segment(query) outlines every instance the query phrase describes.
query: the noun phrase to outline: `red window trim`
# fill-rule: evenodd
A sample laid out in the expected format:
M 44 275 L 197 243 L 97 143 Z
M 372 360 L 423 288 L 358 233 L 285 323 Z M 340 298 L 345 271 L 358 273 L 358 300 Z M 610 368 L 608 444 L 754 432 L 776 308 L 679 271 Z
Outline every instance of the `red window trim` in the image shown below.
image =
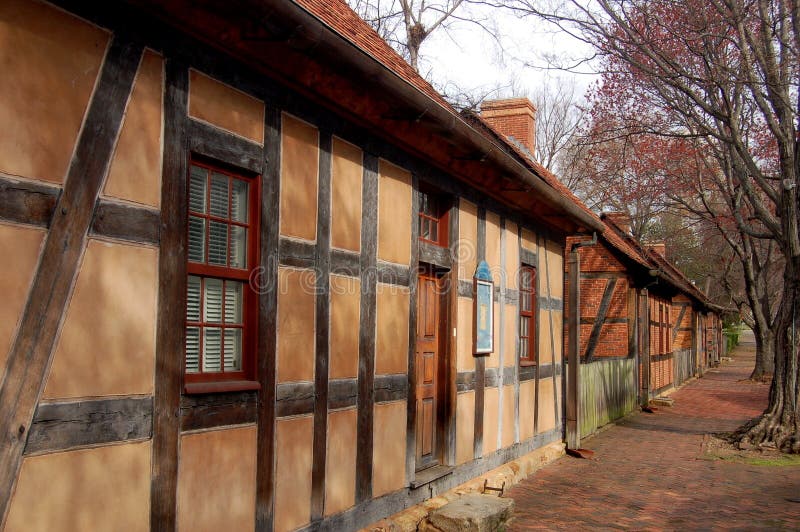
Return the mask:
M 449 244 L 448 238 L 449 232 L 448 222 L 449 218 L 449 202 L 447 198 L 441 194 L 425 189 L 420 189 L 420 194 L 424 194 L 434 199 L 439 210 L 437 216 L 433 216 L 420 210 L 418 213 L 418 224 L 421 226 L 423 218 L 437 223 L 437 231 L 436 240 L 425 238 L 420 235 L 418 240 L 441 247 L 447 247 Z
M 258 295 L 253 289 L 249 282 L 252 272 L 260 263 L 260 253 L 259 238 L 261 224 L 260 215 L 261 176 L 233 169 L 227 166 L 212 163 L 192 157 L 187 168 L 187 197 L 186 201 L 187 217 L 186 238 L 188 243 L 188 213 L 210 220 L 220 221 L 228 224 L 246 227 L 248 231 L 246 268 L 242 269 L 189 261 L 187 256 L 187 281 L 189 275 L 201 277 L 244 282 L 242 310 L 243 314 L 243 324 L 224 328 L 242 328 L 242 369 L 237 371 L 206 373 L 187 373 L 186 368 L 186 349 L 184 344 L 183 359 L 183 384 L 184 392 L 189 394 L 233 391 L 256 390 L 261 387 L 256 380 L 256 359 L 258 316 Z M 207 204 L 205 214 L 190 212 L 188 192 L 192 166 L 199 167 L 225 175 L 231 178 L 248 182 L 248 222 L 244 223 L 211 215 Z M 200 322 L 189 322 L 186 317 L 186 307 L 188 301 L 184 300 L 184 329 L 189 326 L 203 326 L 202 317 Z M 208 234 L 211 232 L 207 229 L 205 249 L 208 254 Z M 229 194 L 228 212 L 231 213 L 231 195 Z
M 519 305 L 519 312 L 520 322 L 523 317 L 529 319 L 528 336 L 523 336 L 520 327 L 519 336 L 520 340 L 524 339 L 527 341 L 528 353 L 528 357 L 523 357 L 521 352 L 519 362 L 521 366 L 527 366 L 536 365 L 537 339 L 536 317 L 538 308 L 537 301 L 537 272 L 535 267 L 523 263 L 520 268 L 519 291 L 520 302 Z M 521 280 L 523 270 L 531 272 L 531 290 L 524 289 Z M 523 310 L 522 297 L 527 297 L 531 298 L 529 311 Z

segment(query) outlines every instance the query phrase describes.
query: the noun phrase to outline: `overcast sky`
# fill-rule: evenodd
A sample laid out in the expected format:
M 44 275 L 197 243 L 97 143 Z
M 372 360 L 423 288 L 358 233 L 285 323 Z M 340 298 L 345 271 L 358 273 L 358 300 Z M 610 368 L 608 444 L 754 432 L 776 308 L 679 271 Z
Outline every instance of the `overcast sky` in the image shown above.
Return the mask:
M 573 79 L 577 87 L 576 94 L 582 95 L 596 77 L 588 73 L 591 66 L 583 65 L 580 69 L 584 74 L 570 73 L 547 67 L 555 61 L 571 65 L 579 58 L 590 57 L 592 52 L 588 45 L 555 28 L 527 19 L 521 19 L 501 10 L 470 6 L 471 12 L 461 12 L 462 15 L 472 14 L 476 18 L 485 19 L 488 26 L 495 28 L 500 43 L 476 25 L 465 22 L 456 22 L 447 29 L 440 28 L 427 39 L 421 49 L 420 72 L 439 88 L 449 85 L 445 91 L 452 87 L 475 93 L 484 93 L 497 87 L 505 87 L 505 92 L 492 97 L 508 97 L 513 92 L 530 92 L 547 79 L 554 80 Z

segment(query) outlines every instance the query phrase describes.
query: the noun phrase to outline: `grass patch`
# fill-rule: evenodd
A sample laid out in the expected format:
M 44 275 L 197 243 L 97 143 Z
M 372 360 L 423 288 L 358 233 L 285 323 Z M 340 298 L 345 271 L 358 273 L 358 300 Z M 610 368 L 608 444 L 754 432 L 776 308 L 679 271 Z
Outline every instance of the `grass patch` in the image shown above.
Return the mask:
M 702 459 L 711 460 L 721 460 L 729 462 L 755 466 L 776 467 L 787 467 L 800 466 L 800 454 L 786 454 L 770 448 L 763 449 L 745 450 L 735 448 L 732 444 L 725 440 L 715 436 L 711 436 L 703 443 L 703 452 Z

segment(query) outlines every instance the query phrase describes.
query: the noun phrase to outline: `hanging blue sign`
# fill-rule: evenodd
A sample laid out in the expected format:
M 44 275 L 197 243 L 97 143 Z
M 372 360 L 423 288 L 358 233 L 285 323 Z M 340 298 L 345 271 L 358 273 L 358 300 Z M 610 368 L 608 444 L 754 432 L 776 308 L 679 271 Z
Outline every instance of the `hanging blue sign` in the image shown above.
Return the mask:
M 486 261 L 481 261 L 476 270 L 473 281 L 474 287 L 473 330 L 474 350 L 474 355 L 487 355 L 493 352 L 493 284 L 489 267 Z

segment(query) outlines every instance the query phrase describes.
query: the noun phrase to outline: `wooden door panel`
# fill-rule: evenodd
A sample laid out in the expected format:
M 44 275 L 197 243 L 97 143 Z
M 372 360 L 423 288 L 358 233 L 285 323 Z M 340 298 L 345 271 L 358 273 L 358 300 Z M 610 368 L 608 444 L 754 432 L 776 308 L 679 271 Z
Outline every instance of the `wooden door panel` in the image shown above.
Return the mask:
M 430 456 L 433 451 L 435 430 L 434 429 L 434 399 L 424 399 L 422 402 L 423 423 L 422 446 L 422 456 Z
M 434 384 L 435 372 L 435 366 L 436 358 L 435 353 L 431 352 L 427 352 L 422 354 L 423 362 L 423 368 L 422 383 L 427 385 Z
M 438 417 L 439 373 L 440 340 L 438 332 L 440 328 L 440 299 L 438 287 L 439 280 L 433 272 L 424 272 L 419 275 L 418 292 L 417 333 L 415 358 L 416 378 L 416 448 L 417 470 L 438 464 L 441 451 L 437 440 L 438 426 L 441 421 Z

